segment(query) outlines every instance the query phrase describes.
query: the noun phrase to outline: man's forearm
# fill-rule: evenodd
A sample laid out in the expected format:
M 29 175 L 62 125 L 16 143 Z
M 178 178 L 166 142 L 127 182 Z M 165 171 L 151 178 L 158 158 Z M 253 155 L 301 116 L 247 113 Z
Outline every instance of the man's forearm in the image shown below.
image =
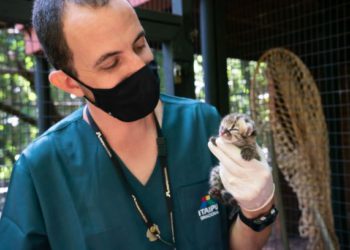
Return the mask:
M 236 221 L 232 224 L 230 232 L 230 250 L 256 250 L 260 249 L 264 246 L 268 239 L 272 229 L 272 225 L 266 227 L 263 231 L 259 232 L 254 231 L 240 220 L 238 215 Z M 255 213 L 250 213 L 246 211 L 242 211 L 246 217 L 250 218 L 254 218 L 267 212 L 272 208 L 272 202 L 260 211 Z

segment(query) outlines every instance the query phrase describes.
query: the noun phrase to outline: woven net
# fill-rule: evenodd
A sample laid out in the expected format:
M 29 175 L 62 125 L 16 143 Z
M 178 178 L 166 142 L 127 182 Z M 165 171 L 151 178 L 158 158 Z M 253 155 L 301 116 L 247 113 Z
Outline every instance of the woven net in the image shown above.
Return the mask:
M 327 129 L 319 93 L 313 78 L 308 69 L 296 55 L 286 49 L 278 48 L 267 51 L 259 59 L 251 86 L 251 105 L 252 117 L 256 122 L 259 133 L 265 134 L 272 131 L 276 162 L 285 179 L 296 194 L 301 212 L 301 217 L 299 221 L 299 232 L 301 236 L 308 239 L 307 249 L 340 249 L 334 229 L 331 204 L 329 155 Z

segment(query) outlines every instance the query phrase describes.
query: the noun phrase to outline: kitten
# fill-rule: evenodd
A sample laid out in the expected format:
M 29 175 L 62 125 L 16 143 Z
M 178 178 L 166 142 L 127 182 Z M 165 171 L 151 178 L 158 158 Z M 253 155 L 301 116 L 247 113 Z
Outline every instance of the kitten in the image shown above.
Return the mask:
M 241 149 L 241 155 L 243 159 L 248 161 L 254 158 L 260 161 L 260 157 L 257 150 L 256 141 L 256 131 L 254 121 L 248 116 L 243 114 L 231 113 L 223 118 L 220 124 L 219 133 L 219 137 L 226 143 L 231 143 Z M 209 181 L 210 186 L 209 195 L 220 202 L 224 204 L 231 205 L 236 205 L 236 202 L 234 198 L 230 193 L 225 190 L 222 184 L 219 173 L 219 166 L 215 166 L 211 171 Z M 210 140 L 215 146 L 217 137 L 211 137 Z

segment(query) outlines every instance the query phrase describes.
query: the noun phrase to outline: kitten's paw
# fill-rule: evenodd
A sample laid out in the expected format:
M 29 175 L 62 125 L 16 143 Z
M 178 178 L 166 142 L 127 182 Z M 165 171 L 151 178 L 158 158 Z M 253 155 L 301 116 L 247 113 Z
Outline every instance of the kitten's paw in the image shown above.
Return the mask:
M 211 188 L 208 193 L 210 196 L 211 197 L 217 200 L 221 201 L 222 199 L 220 190 L 216 188 Z
M 244 160 L 249 161 L 254 158 L 255 158 L 256 154 L 256 151 L 254 149 L 250 148 L 242 148 L 241 151 L 241 155 Z
M 210 140 L 213 145 L 217 146 L 216 141 L 217 137 L 212 136 L 211 138 L 210 136 Z
M 232 205 L 236 203 L 235 199 L 234 198 L 230 193 L 225 190 L 221 190 L 222 203 L 228 205 Z

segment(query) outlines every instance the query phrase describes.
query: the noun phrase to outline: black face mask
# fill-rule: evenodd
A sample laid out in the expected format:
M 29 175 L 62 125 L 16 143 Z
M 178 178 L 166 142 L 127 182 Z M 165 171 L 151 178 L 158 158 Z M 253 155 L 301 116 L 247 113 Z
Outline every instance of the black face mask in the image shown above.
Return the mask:
M 146 65 L 118 84 L 114 87 L 109 89 L 99 89 L 90 87 L 78 79 L 72 76 L 71 77 L 92 92 L 94 96 L 95 102 L 91 100 L 86 96 L 84 97 L 96 106 L 112 116 L 124 122 L 131 122 L 145 117 L 153 111 L 158 103 L 160 92 L 160 85 L 155 62 L 151 62 L 150 64 Z

